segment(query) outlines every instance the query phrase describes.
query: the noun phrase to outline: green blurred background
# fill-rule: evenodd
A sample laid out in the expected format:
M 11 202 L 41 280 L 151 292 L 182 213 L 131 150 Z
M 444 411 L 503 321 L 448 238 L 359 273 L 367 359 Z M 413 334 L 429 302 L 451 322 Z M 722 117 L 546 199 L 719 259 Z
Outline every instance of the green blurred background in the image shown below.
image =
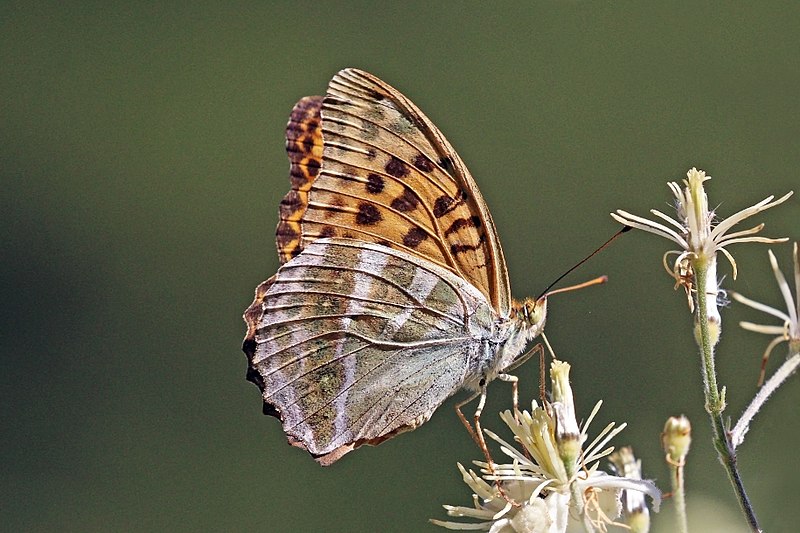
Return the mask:
M 667 185 L 695 165 L 715 177 L 707 187 L 722 216 L 800 184 L 800 8 L 796 2 L 626 2 L 436 3 L 310 2 L 238 3 L 29 3 L 3 2 L 0 8 L 0 134 L 2 267 L 2 470 L 0 522 L 7 531 L 437 531 L 425 520 L 444 517 L 440 503 L 469 505 L 470 493 L 454 466 L 480 457 L 448 403 L 424 427 L 374 448 L 363 448 L 326 470 L 286 443 L 277 420 L 262 415 L 258 390 L 245 381 L 242 314 L 255 286 L 278 268 L 273 239 L 278 204 L 289 185 L 282 130 L 297 98 L 322 92 L 337 69 L 352 65 L 373 72 L 411 97 L 447 135 L 475 175 L 499 228 L 517 297 L 533 295 L 618 228 L 607 214 L 618 207 L 644 214 L 652 207 L 669 210 Z M 605 273 L 610 284 L 551 299 L 548 335 L 561 358 L 571 362 L 579 415 L 586 416 L 596 400 L 605 399 L 593 433 L 610 420 L 630 423 L 615 444 L 631 443 L 644 461 L 645 474 L 669 490 L 658 437 L 666 417 L 684 412 L 693 422 L 695 439 L 686 474 L 693 531 L 736 531 L 742 524 L 726 476 L 712 452 L 690 315 L 659 263 L 668 242 L 633 231 L 569 279 L 574 282 Z M 796 494 L 799 387 L 790 382 L 758 417 L 740 452 L 741 472 L 766 531 L 792 531 L 800 520 Z M 765 316 L 734 304 L 724 311 L 724 334 L 717 359 L 721 383 L 728 386 L 729 414 L 736 418 L 752 395 L 767 337 L 739 330 L 738 319 L 768 321 Z M 783 308 L 764 246 L 732 247 L 739 262 L 740 278 L 723 285 Z M 766 235 L 800 238 L 798 198 L 757 218 L 767 222 Z M 497 411 L 509 405 L 508 385 L 494 383 L 483 424 L 499 431 Z M 520 369 L 527 402 L 537 387 L 537 364 Z M 670 503 L 656 520 L 656 531 L 670 531 Z M 772 246 L 788 274 L 790 248 Z M 785 357 L 783 346 L 775 351 L 772 369 Z

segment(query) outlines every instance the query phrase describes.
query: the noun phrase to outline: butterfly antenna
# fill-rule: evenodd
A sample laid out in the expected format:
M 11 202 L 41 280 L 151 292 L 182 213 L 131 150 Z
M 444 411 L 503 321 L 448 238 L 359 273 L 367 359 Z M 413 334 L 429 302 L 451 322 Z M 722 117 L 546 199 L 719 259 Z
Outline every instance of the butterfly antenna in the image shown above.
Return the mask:
M 590 254 L 565 272 L 547 287 L 540 295 L 537 300 L 544 296 L 578 289 L 593 285 L 605 283 L 607 280 L 607 276 L 602 276 L 581 284 L 560 289 L 550 292 L 550 289 L 565 277 L 607 247 L 617 238 L 624 233 L 632 229 L 630 226 L 625 225 L 603 244 Z

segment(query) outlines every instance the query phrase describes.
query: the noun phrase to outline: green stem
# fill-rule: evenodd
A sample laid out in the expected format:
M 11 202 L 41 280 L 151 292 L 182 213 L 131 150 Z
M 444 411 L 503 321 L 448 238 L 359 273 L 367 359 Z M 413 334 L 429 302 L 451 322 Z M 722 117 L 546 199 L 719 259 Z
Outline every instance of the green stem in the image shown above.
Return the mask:
M 676 513 L 676 517 L 678 525 L 678 531 L 681 533 L 688 533 L 688 527 L 685 502 L 685 498 L 683 468 L 683 464 L 671 464 L 670 468 L 671 472 L 672 496 Z
M 719 393 L 716 376 L 714 357 L 714 341 L 712 341 L 708 318 L 708 312 L 706 294 L 707 268 L 699 261 L 693 265 L 695 271 L 696 281 L 697 318 L 701 335 L 699 341 L 703 363 L 704 381 L 704 390 L 706 409 L 709 414 L 714 434 L 714 443 L 720 461 L 725 469 L 746 519 L 752 531 L 761 532 L 754 510 L 748 498 L 738 470 L 735 450 L 731 442 L 730 434 L 724 423 L 722 412 L 725 408 L 725 400 Z

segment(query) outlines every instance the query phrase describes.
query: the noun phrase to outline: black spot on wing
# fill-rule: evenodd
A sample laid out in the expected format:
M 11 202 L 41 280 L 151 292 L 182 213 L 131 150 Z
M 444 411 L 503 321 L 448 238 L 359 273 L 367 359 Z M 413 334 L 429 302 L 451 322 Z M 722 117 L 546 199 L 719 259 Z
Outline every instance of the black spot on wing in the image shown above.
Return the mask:
M 402 179 L 406 177 L 410 174 L 410 170 L 406 164 L 402 161 L 396 157 L 392 156 L 385 166 L 385 169 L 388 174 L 394 177 Z
M 421 228 L 417 227 L 414 227 L 405 234 L 403 238 L 403 244 L 410 248 L 415 248 L 423 241 L 428 238 L 428 234 Z
M 414 161 L 413 165 L 418 169 L 424 172 L 431 172 L 434 168 L 433 164 L 424 154 L 418 154 Z
M 319 232 L 319 238 L 326 238 L 335 236 L 335 231 L 333 227 L 331 226 L 325 225 Z
M 370 88 L 366 90 L 370 98 L 376 101 L 382 101 L 385 97 L 383 94 L 374 89 Z
M 374 173 L 370 173 L 367 177 L 367 181 L 366 188 L 369 193 L 373 194 L 377 194 L 381 193 L 384 189 L 385 185 L 384 178 L 379 175 Z
M 444 171 L 448 173 L 452 173 L 454 167 L 452 159 L 448 156 L 443 156 L 439 161 L 439 165 Z
M 419 205 L 419 200 L 415 193 L 410 189 L 406 187 L 402 195 L 392 200 L 391 207 L 397 211 L 406 212 L 414 210 Z
M 485 240 L 485 235 L 482 234 L 476 244 L 469 244 L 455 243 L 451 245 L 450 250 L 454 256 L 464 252 L 473 251 L 481 248 Z
M 350 106 L 354 104 L 351 101 L 340 98 L 336 96 L 331 95 L 327 95 L 324 99 L 324 105 L 341 106 Z
M 375 205 L 367 202 L 361 202 L 358 207 L 358 213 L 356 213 L 356 224 L 361 225 L 372 225 L 376 224 L 382 220 L 381 214 Z
M 455 202 L 453 198 L 447 195 L 442 195 L 435 200 L 434 205 L 433 213 L 436 218 L 440 218 L 450 211 L 452 209 Z
M 479 216 L 474 215 L 468 218 L 460 218 L 454 221 L 450 226 L 445 232 L 444 235 L 447 236 L 453 233 L 457 232 L 461 229 L 467 227 L 479 228 L 481 226 L 481 222 Z

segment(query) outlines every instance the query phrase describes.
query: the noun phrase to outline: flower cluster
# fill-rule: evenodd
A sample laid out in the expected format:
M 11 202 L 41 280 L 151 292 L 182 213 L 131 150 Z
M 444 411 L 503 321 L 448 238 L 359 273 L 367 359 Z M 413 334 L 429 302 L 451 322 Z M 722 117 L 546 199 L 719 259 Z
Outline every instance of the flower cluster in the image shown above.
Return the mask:
M 445 506 L 449 516 L 474 518 L 482 521 L 469 523 L 432 520 L 435 524 L 451 529 L 487 530 L 493 533 L 564 533 L 571 521 L 579 520 L 586 531 L 603 530 L 620 516 L 622 491 L 633 491 L 651 496 L 657 511 L 660 501 L 660 493 L 653 483 L 640 478 L 615 476 L 600 470 L 600 461 L 614 450 L 606 444 L 626 426 L 609 423 L 587 447 L 588 427 L 603 402 L 598 402 L 583 427 L 578 426 L 569 378 L 569 363 L 554 361 L 551 367 L 552 393 L 553 401 L 540 407 L 534 400 L 531 411 L 501 413 L 501 418 L 513 432 L 515 441 L 521 450 L 490 431 L 485 433 L 501 445 L 501 451 L 511 459 L 510 463 L 493 465 L 493 470 L 484 462 L 474 462 L 481 468 L 482 476 L 459 465 L 464 481 L 473 491 L 473 507 Z

